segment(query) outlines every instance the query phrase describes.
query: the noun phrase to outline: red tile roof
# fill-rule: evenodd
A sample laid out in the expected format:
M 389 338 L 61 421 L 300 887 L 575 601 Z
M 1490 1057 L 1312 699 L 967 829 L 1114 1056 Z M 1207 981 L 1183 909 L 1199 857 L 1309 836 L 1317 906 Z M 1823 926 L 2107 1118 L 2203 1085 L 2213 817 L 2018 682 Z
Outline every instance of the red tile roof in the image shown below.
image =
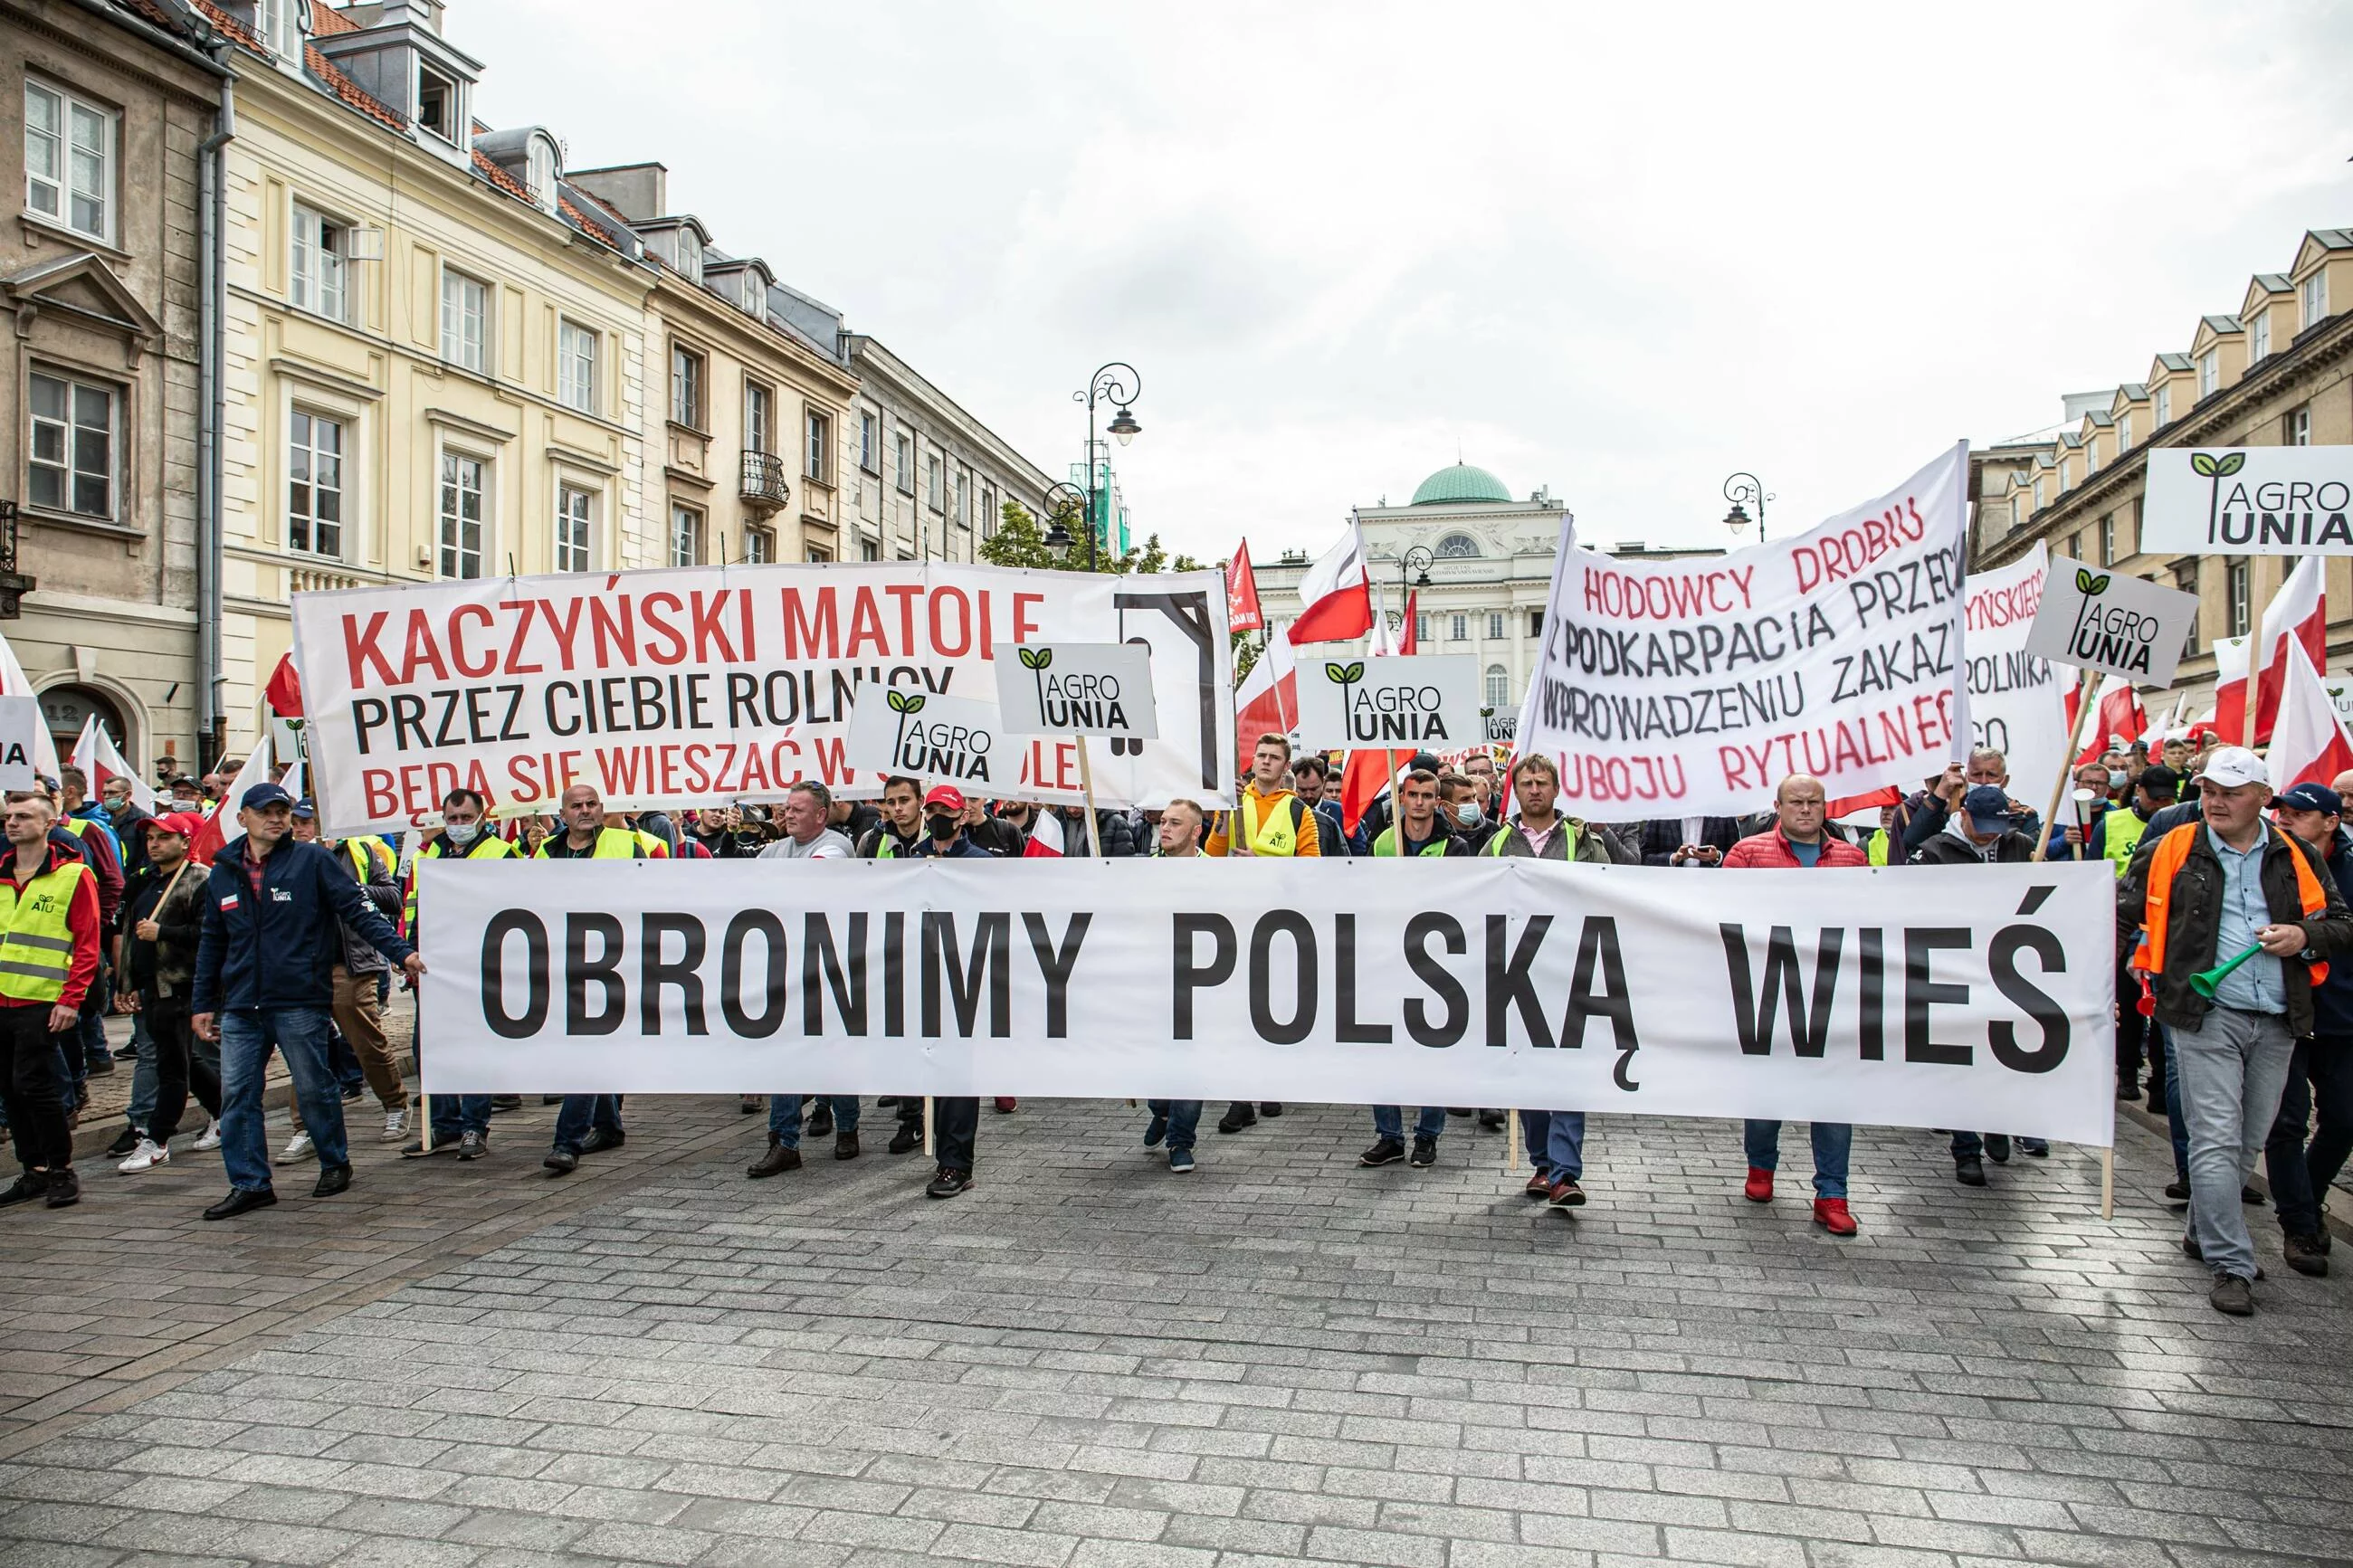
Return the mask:
M 258 53 L 267 53 L 257 35 L 210 0 L 190 0 L 193 5 L 211 25 L 246 47 Z
M 618 236 L 586 216 L 568 197 L 559 195 L 558 205 L 560 213 L 578 225 L 586 233 L 617 250 L 624 248 Z
M 479 149 L 471 150 L 471 162 L 475 170 L 491 184 L 508 195 L 526 203 L 533 203 L 533 199 L 529 189 L 496 163 Z
M 337 9 L 322 4 L 313 4 L 310 10 L 311 31 L 315 37 L 361 30 L 358 24 L 343 15 Z
M 325 58 L 316 47 L 305 45 L 305 58 L 310 69 L 322 79 L 341 100 L 390 129 L 403 132 L 408 127 L 406 118 L 363 89 L 348 76 Z

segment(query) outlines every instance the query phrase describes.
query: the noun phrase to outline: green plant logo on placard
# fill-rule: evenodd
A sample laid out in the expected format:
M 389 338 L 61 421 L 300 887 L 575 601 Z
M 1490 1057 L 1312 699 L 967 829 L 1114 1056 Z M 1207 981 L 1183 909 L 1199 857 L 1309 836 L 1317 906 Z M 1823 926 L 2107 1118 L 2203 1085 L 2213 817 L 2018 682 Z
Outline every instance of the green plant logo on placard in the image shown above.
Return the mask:
M 2245 452 L 2234 452 L 2220 455 L 2195 451 L 2189 459 L 2193 472 L 2210 480 L 2209 541 L 2213 543 L 2217 537 L 2221 480 L 2237 473 L 2243 468 L 2246 458 Z

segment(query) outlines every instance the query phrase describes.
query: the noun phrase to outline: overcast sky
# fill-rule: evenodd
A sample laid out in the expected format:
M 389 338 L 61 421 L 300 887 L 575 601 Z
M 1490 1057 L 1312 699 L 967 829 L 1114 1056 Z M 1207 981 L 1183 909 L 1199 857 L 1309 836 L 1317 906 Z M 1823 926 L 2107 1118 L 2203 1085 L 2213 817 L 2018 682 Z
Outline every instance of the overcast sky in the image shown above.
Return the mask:
M 494 125 L 547 124 L 579 167 L 656 159 L 669 165 L 671 205 L 880 338 L 1054 476 L 1078 458 L 1086 426 L 1070 395 L 1106 359 L 1139 367 L 1142 434 L 1118 462 L 1135 525 L 1203 558 L 1325 544 L 1352 504 L 1398 503 L 1459 451 L 1522 494 L 1548 484 L 1591 541 L 1723 542 L 1723 477 L 1750 468 L 1773 490 L 1772 531 L 1791 531 L 1888 488 L 1956 437 L 1984 443 L 2055 423 L 2061 394 L 2141 379 L 2156 351 L 2186 350 L 2200 313 L 2235 311 L 2252 272 L 2286 269 L 2304 229 L 2353 224 L 2352 8 L 2307 5 L 1899 7 L 1267 5 L 808 5 L 774 0 L 452 0 L 445 30 L 486 66 L 478 112 Z

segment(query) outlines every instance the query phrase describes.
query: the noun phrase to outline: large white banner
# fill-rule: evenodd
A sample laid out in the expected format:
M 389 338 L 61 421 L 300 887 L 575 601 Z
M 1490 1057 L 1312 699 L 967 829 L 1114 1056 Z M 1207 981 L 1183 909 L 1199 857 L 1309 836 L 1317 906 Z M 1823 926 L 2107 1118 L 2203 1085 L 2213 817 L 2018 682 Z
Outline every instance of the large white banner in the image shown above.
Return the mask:
M 2049 567 L 2045 547 L 2038 542 L 2030 554 L 2009 567 L 1968 577 L 1966 607 L 1969 710 L 1976 743 L 2003 752 L 2015 793 L 2022 796 L 2048 789 L 2067 753 L 2065 696 L 2073 670 L 2025 650 L 2025 643 L 2039 605 Z
M 2353 554 L 2353 447 L 2281 446 L 2239 448 L 2158 447 L 2147 453 L 2146 492 L 2139 538 L 2143 551 L 2237 554 Z
M 1704 873 L 1497 859 L 1317 862 L 1152 860 L 419 862 L 425 1089 L 431 1092 L 873 1092 L 1462 1104 L 1969 1128 L 2107 1143 L 2112 1129 L 2113 879 L 2099 864 Z
M 1574 547 L 1573 524 L 1565 524 L 1539 657 L 1519 721 L 1519 750 L 1550 754 L 1561 766 L 1561 810 L 1599 820 L 1749 813 L 1767 805 L 1779 779 L 1795 773 L 1820 777 L 1833 800 L 1894 784 L 1913 788 L 1966 752 L 1971 735 L 1963 655 L 1967 447 L 1958 445 L 1887 494 L 1795 537 L 1719 557 L 1661 562 L 1620 561 Z
M 482 792 L 501 813 L 551 809 L 571 784 L 592 783 L 614 810 L 780 798 L 797 779 L 814 778 L 846 795 L 878 795 L 881 781 L 844 759 L 849 713 L 874 689 L 995 701 L 995 647 L 1055 640 L 1138 643 L 1153 657 L 1157 739 L 1087 742 L 1098 804 L 1151 804 L 1177 795 L 1230 805 L 1234 726 L 1222 574 L 1213 571 L 1124 578 L 940 563 L 767 565 L 494 579 L 293 595 L 295 653 L 311 720 L 308 737 L 326 832 L 397 830 L 438 810 L 444 793 L 461 784 Z M 1082 800 L 1076 736 L 1032 737 L 998 763 L 986 794 L 1071 804 Z

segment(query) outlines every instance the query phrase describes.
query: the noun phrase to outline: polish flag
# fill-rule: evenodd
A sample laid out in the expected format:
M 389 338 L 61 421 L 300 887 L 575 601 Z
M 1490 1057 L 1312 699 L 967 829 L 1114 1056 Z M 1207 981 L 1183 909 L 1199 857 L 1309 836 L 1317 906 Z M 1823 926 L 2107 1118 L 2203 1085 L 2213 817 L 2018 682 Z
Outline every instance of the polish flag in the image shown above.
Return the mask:
M 1368 809 L 1389 791 L 1391 764 L 1399 761 L 1398 752 L 1361 749 L 1349 751 L 1343 773 L 1340 800 L 1345 831 L 1351 835 L 1356 833 Z
M 37 698 L 37 694 L 18 659 L 4 637 L 0 637 L 0 696 Z M 45 722 L 36 721 L 32 742 L 33 760 L 37 772 L 43 777 L 53 781 L 58 778 L 60 767 L 54 739 Z
M 1247 758 L 1253 752 L 1258 736 L 1268 733 L 1288 734 L 1297 724 L 1295 660 L 1288 639 L 1272 638 L 1237 691 L 1235 699 L 1239 755 Z
M 1288 631 L 1288 640 L 1294 645 L 1354 639 L 1370 631 L 1375 624 L 1366 553 L 1359 524 L 1353 517 L 1342 539 L 1310 567 L 1298 590 L 1304 609 Z
M 300 679 L 290 653 L 282 655 L 265 688 L 264 695 L 272 712 L 279 718 L 297 718 L 304 716 L 303 698 Z
M 1415 656 L 1418 652 L 1418 591 L 1409 593 L 1405 606 L 1403 620 L 1396 640 L 1396 652 L 1402 656 Z
M 2321 668 L 2327 659 L 2327 614 L 2322 556 L 2310 555 L 2301 558 L 2264 610 L 2262 625 L 2263 644 L 2256 709 L 2256 744 L 2267 741 L 2277 712 L 2284 674 L 2280 650 L 2291 638 L 2302 646 L 2315 669 Z M 2215 726 L 2232 744 L 2243 743 L 2248 656 L 2246 638 L 2218 638 L 2213 646 L 2217 663 Z
M 1857 796 L 1843 797 L 1829 802 L 1824 813 L 1830 820 L 1843 822 L 1866 813 L 1875 814 L 1880 808 L 1902 804 L 1905 795 L 1899 787 L 1890 784 Z M 1875 815 L 1870 818 L 1870 826 L 1876 829 L 1878 824 Z
M 2353 769 L 2353 743 L 2316 669 L 2299 639 L 2286 643 L 2278 709 L 2267 758 L 2274 794 L 2309 781 L 2330 786 L 2341 773 Z
M 1065 854 L 1064 830 L 1061 817 L 1033 806 L 1033 823 L 1023 849 L 1023 858 L 1063 858 Z
M 2131 682 L 2122 676 L 2107 674 L 2097 689 L 2091 732 L 2085 739 L 2085 750 L 2072 765 L 2078 766 L 2096 760 L 2112 746 L 2121 748 L 2147 732 L 2148 721 Z M 2077 688 L 2066 696 L 2066 716 L 2070 734 L 2074 734 L 2078 706 Z
M 119 777 L 129 784 L 134 805 L 146 814 L 154 815 L 157 803 L 153 789 L 132 769 L 93 712 L 89 716 L 72 753 L 72 764 L 87 777 L 93 795 L 109 781 Z
M 1265 624 L 1246 540 L 1240 543 L 1227 568 L 1227 589 L 1229 600 L 1229 634 L 1263 630 Z
M 191 858 L 209 864 L 232 837 L 241 837 L 244 832 L 237 816 L 239 802 L 249 788 L 269 782 L 269 749 L 265 740 L 254 745 L 223 799 L 212 809 L 190 847 Z

